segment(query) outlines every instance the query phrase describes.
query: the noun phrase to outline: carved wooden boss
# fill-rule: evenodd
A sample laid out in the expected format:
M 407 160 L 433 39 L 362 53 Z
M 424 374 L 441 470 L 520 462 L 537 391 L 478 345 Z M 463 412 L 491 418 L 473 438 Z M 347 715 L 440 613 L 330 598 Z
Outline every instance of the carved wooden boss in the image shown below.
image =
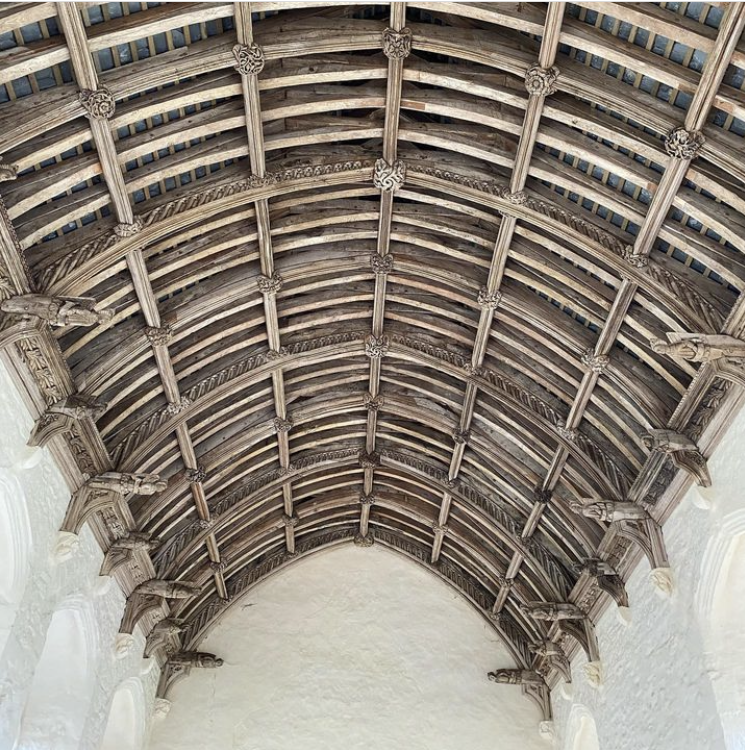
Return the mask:
M 522 685 L 550 717 L 547 686 L 571 677 L 567 657 L 578 646 L 588 652 L 590 680 L 602 678 L 593 623 L 608 598 L 627 608 L 623 579 L 640 547 L 649 559 L 655 583 L 668 593 L 673 585 L 660 524 L 671 510 L 668 486 L 680 468 L 704 486 L 710 482 L 705 456 L 724 409 L 745 383 L 742 143 L 729 124 L 745 117 L 743 99 L 726 75 L 730 64 L 745 67 L 739 41 L 745 9 L 736 2 L 697 19 L 651 5 L 603 3 L 615 22 L 603 24 L 591 4 L 395 3 L 385 6 L 278 3 L 164 6 L 113 18 L 86 4 L 13 4 L 0 11 L 0 32 L 13 31 L 19 45 L 5 51 L 0 71 L 0 342 L 25 385 L 38 419 L 29 444 L 52 449 L 75 491 L 61 531 L 58 559 L 73 555 L 81 525 L 88 523 L 107 552 L 102 574 L 114 576 L 129 597 L 116 651 L 125 652 L 139 623 L 147 635 L 146 653 L 164 666 L 160 695 L 189 669 L 220 666 L 221 659 L 196 650 L 208 628 L 247 588 L 291 561 L 333 544 L 385 545 L 415 560 L 456 587 L 498 629 L 520 666 L 491 675 L 497 682 Z M 620 21 L 668 39 L 665 55 L 615 38 Z M 672 54 L 683 46 L 704 62 L 700 73 Z

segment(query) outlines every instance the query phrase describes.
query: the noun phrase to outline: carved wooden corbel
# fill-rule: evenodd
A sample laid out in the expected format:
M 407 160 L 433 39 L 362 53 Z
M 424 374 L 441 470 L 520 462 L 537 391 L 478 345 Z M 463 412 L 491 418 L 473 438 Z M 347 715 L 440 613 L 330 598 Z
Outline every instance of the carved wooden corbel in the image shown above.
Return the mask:
M 533 670 L 521 669 L 498 669 L 487 674 L 489 680 L 498 684 L 521 685 L 531 684 L 536 685 L 545 685 L 545 681 L 539 673 Z
M 106 408 L 105 404 L 92 397 L 81 394 L 72 394 L 50 406 L 44 414 L 38 419 L 27 443 L 31 447 L 42 447 L 56 435 L 71 431 L 75 423 L 82 420 L 89 420 L 93 423 L 102 415 Z
M 89 479 L 73 496 L 62 524 L 61 531 L 77 535 L 84 524 L 93 513 L 111 508 L 117 515 L 122 516 L 119 506 L 127 495 L 153 495 L 166 489 L 167 483 L 154 474 L 129 474 L 114 472 L 108 472 Z
M 522 693 L 533 700 L 542 712 L 544 721 L 550 721 L 552 717 L 550 698 L 550 692 L 544 679 L 537 671 L 524 669 L 499 669 L 488 673 L 488 679 L 498 684 L 517 685 L 522 686 Z
M 112 576 L 121 567 L 128 564 L 141 555 L 145 556 L 160 546 L 160 540 L 153 538 L 150 533 L 132 531 L 125 536 L 114 541 L 109 548 L 104 558 L 100 572 L 100 576 Z
M 190 582 L 159 579 L 152 579 L 137 586 L 127 599 L 119 633 L 132 633 L 137 624 L 144 616 L 150 612 L 163 609 L 164 602 L 168 599 L 188 599 L 198 595 L 201 591 L 202 586 Z
M 144 657 L 149 658 L 155 653 L 161 649 L 165 649 L 167 653 L 174 648 L 174 644 L 178 644 L 177 638 L 184 629 L 184 622 L 178 618 L 166 617 L 155 624 L 153 628 L 146 638 L 146 642 L 144 650 Z
M 572 679 L 570 662 L 562 648 L 556 642 L 549 640 L 530 644 L 530 651 L 542 660 L 541 670 L 547 673 L 553 669 L 559 673 L 565 682 L 571 683 Z
M 600 590 L 610 595 L 619 608 L 629 608 L 629 602 L 628 595 L 623 580 L 607 562 L 599 558 L 589 558 L 581 565 L 577 566 L 577 573 L 586 573 L 595 580 Z
M 685 471 L 695 478 L 699 486 L 708 487 L 712 484 L 708 469 L 706 459 L 692 440 L 683 434 L 667 429 L 654 429 L 642 436 L 642 441 L 648 449 L 664 454 L 670 457 L 676 467 Z
M 599 521 L 611 523 L 623 520 L 645 520 L 648 516 L 646 509 L 635 503 L 626 501 L 604 500 L 595 500 L 591 498 L 583 498 L 581 502 L 570 501 L 569 508 L 576 514 Z
M 189 674 L 192 668 L 212 669 L 222 667 L 224 660 L 209 653 L 193 651 L 183 651 L 172 654 L 162 669 L 160 681 L 156 692 L 160 699 L 165 699 L 176 682 Z
M 574 512 L 599 521 L 609 522 L 618 535 L 638 544 L 648 558 L 652 570 L 651 577 L 654 584 L 663 592 L 669 594 L 672 589 L 672 579 L 661 527 L 642 506 L 635 503 L 623 501 L 591 501 L 580 503 L 570 503 L 570 507 Z
M 585 618 L 585 613 L 575 604 L 568 602 L 530 602 L 520 605 L 521 612 L 527 616 L 536 620 L 545 621 L 580 620 Z

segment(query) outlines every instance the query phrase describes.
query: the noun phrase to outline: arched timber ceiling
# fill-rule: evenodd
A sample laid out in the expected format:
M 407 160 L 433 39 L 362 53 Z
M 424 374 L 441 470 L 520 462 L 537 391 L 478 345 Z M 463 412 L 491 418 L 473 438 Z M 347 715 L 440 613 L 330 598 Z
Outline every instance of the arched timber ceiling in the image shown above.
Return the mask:
M 669 331 L 741 335 L 745 197 L 741 142 L 745 127 L 743 6 L 678 3 L 273 3 L 5 3 L 0 8 L 0 139 L 2 294 L 89 297 L 115 314 L 108 325 L 32 329 L 12 337 L 17 318 L 3 316 L 6 334 L 49 405 L 76 390 L 107 404 L 95 425 L 66 437 L 80 472 L 156 473 L 169 481 L 163 493 L 129 499 L 127 524 L 163 540 L 151 557 L 157 577 L 201 583 L 203 594 L 173 607 L 189 623 L 185 642 L 193 647 L 229 600 L 294 557 L 353 538 L 395 548 L 447 579 L 493 621 L 521 664 L 531 660 L 527 645 L 546 632 L 518 608 L 528 600 L 566 601 L 579 580 L 576 566 L 599 551 L 617 560 L 625 549 L 607 547 L 607 524 L 572 514 L 568 503 L 583 498 L 636 501 L 651 509 L 672 477 L 670 464 L 641 440 L 649 430 L 667 427 L 697 438 L 726 389 L 712 367 L 666 357 L 649 344 Z

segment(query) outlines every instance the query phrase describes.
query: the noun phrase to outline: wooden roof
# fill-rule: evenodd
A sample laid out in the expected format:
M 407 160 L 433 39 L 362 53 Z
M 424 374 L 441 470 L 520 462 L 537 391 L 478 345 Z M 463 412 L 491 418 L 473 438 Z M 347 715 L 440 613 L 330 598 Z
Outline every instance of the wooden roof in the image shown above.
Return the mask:
M 392 3 L 259 2 L 255 3 L 0 3 L 0 192 L 2 196 L 0 296 L 92 297 L 114 317 L 95 327 L 32 325 L 7 312 L 4 332 L 40 414 L 74 392 L 106 403 L 94 422 L 74 423 L 56 447 L 75 486 L 104 471 L 158 474 L 169 486 L 91 519 L 104 546 L 133 529 L 157 536 L 163 544 L 120 580 L 128 593 L 147 577 L 199 583 L 202 593 L 170 608 L 188 623 L 181 642 L 192 649 L 229 600 L 296 557 L 351 539 L 393 547 L 452 583 L 493 622 L 522 667 L 537 663 L 528 645 L 557 632 L 520 609 L 528 602 L 580 602 L 589 613 L 601 593 L 579 566 L 598 556 L 619 568 L 633 535 L 573 511 L 569 503 L 588 499 L 636 502 L 656 518 L 675 466 L 642 436 L 663 427 L 697 441 L 728 390 L 713 363 L 670 357 L 649 344 L 669 332 L 742 335 L 745 232 L 743 5 L 738 3 Z

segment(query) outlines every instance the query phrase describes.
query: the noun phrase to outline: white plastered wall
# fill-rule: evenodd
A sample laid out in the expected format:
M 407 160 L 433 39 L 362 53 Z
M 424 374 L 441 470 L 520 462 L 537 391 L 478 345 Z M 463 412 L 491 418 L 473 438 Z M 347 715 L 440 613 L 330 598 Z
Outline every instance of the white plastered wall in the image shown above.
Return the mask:
M 663 528 L 675 582 L 673 597 L 662 599 L 648 580 L 649 566 L 643 559 L 627 583 L 631 609 L 631 625 L 624 626 L 611 605 L 596 626 L 606 681 L 597 690 L 589 685 L 582 672 L 584 657 L 579 655 L 573 664 L 573 699 L 562 698 L 563 690 L 555 690 L 553 696 L 557 749 L 573 750 L 577 724 L 572 715 L 586 710 L 596 723 L 601 750 L 743 750 L 745 746 L 742 717 L 745 712 L 745 684 L 737 685 L 737 676 L 745 673 L 745 639 L 741 625 L 745 616 L 745 603 L 728 574 L 734 561 L 737 570 L 745 572 L 745 554 L 744 535 L 743 492 L 745 488 L 745 409 L 740 412 L 708 463 L 713 483 L 710 489 L 691 488 Z M 733 622 L 738 623 L 739 641 L 724 637 Z M 740 714 L 739 733 L 726 714 L 733 711 Z M 716 617 L 728 619 L 723 630 Z
M 0 749 L 5 750 L 51 750 L 66 747 L 65 726 L 54 720 L 54 710 L 46 711 L 49 727 L 40 726 L 46 713 L 27 701 L 45 700 L 42 694 L 30 695 L 35 673 L 44 649 L 48 628 L 55 613 L 69 609 L 81 612 L 80 624 L 90 657 L 86 665 L 85 683 L 90 687 L 90 702 L 81 713 L 81 738 L 74 743 L 85 750 L 97 750 L 107 722 L 109 707 L 119 683 L 129 678 L 142 680 L 144 706 L 152 704 L 158 676 L 156 667 L 141 658 L 143 639 L 139 633 L 133 651 L 123 660 L 116 659 L 114 645 L 124 606 L 123 594 L 111 579 L 98 576 L 103 555 L 87 527 L 82 530 L 78 552 L 68 561 L 56 562 L 51 555 L 70 497 L 70 491 L 47 449 L 28 449 L 25 443 L 34 423 L 4 364 L 0 362 L 0 491 L 4 496 L 0 501 L 22 509 L 28 520 L 29 536 L 13 547 L 0 549 L 0 563 L 15 567 L 18 578 L 14 583 L 15 599 L 5 611 L 5 617 L 12 622 L 0 655 Z
M 515 665 L 491 626 L 448 585 L 397 554 L 379 547 L 363 548 L 346 545 L 316 555 L 289 568 L 255 588 L 232 608 L 200 647 L 227 660 L 219 670 L 197 670 L 173 687 L 171 713 L 154 727 L 152 750 L 326 750 L 455 749 L 482 750 L 544 750 L 538 731 L 540 711 L 517 687 L 488 682 L 488 670 Z

